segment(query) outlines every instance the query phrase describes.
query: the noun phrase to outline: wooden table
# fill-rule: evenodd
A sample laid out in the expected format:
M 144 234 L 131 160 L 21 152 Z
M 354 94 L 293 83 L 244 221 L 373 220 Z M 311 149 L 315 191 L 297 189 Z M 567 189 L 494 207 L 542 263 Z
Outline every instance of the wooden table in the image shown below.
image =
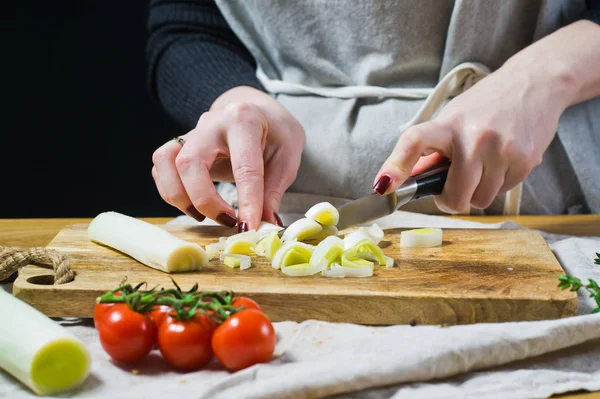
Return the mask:
M 557 234 L 566 234 L 580 236 L 600 236 L 600 215 L 558 215 L 556 216 L 518 216 L 514 217 L 492 216 L 452 216 L 457 218 L 486 223 L 494 223 L 511 220 L 523 226 Z M 89 223 L 91 219 L 0 219 L 0 245 L 7 246 L 34 247 L 33 246 L 46 246 L 62 228 L 68 225 L 78 223 Z M 559 395 L 555 398 L 572 399 L 600 399 L 600 392 L 592 393 L 573 393 L 566 395 Z M 141 218 L 154 224 L 165 224 L 170 218 Z

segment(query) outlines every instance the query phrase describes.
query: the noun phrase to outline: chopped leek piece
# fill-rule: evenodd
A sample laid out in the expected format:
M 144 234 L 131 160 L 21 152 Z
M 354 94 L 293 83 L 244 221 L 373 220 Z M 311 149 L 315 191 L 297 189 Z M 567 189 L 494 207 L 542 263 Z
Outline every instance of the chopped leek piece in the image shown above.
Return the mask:
M 339 213 L 337 209 L 331 204 L 327 202 L 322 202 L 315 205 L 308 210 L 305 214 L 305 218 L 311 219 L 317 222 L 323 226 L 334 226 L 338 224 L 339 218 Z
M 329 277 L 341 278 L 345 277 L 345 274 L 343 270 L 337 269 L 333 270 L 329 269 L 327 269 L 322 272 L 322 276 Z
M 278 232 L 272 231 L 265 239 L 265 255 L 268 259 L 272 260 L 277 250 L 281 247 L 282 243 L 278 235 Z
M 331 270 L 335 272 L 343 271 L 345 277 L 369 277 L 373 275 L 373 268 L 368 266 L 360 267 L 347 267 L 337 264 L 331 264 Z
M 256 246 L 255 250 L 254 250 L 256 254 L 261 256 L 265 256 L 266 242 L 267 237 L 263 237 L 258 243 Z
M 314 220 L 306 218 L 302 218 L 292 223 L 285 231 L 282 238 L 283 242 L 294 241 L 303 241 L 308 238 L 318 233 L 322 230 L 322 226 Z
M 209 259 L 211 259 L 217 254 L 222 251 L 226 248 L 226 245 L 224 241 L 210 244 L 209 243 L 206 247 L 206 251 Z
M 307 259 L 307 253 L 301 250 L 292 249 L 286 252 L 282 258 L 281 267 L 286 266 L 290 266 L 303 263 L 306 263 Z
M 362 230 L 357 230 L 347 235 L 344 239 L 344 249 L 349 249 L 354 247 L 360 242 L 365 240 L 369 240 L 374 243 L 373 239 L 366 231 Z
M 379 264 L 384 266 L 385 262 L 385 256 L 382 249 L 375 244 L 374 244 L 372 240 L 366 239 L 355 244 L 355 248 L 357 248 L 357 253 L 362 253 L 369 252 L 375 255 Z
M 231 256 L 232 255 L 228 255 L 224 257 L 223 263 L 228 266 L 232 268 L 236 268 L 240 266 L 241 261 L 242 260 L 237 257 Z
M 332 262 L 338 262 L 343 251 L 343 241 L 341 238 L 334 236 L 329 236 L 319 243 L 314 250 L 310 259 L 310 263 L 314 266 L 324 262 L 329 266 Z
M 363 259 L 373 262 L 377 262 L 377 256 L 371 252 L 358 252 L 357 255 L 357 257 Z
M 401 233 L 401 246 L 406 247 L 430 247 L 437 246 L 442 244 L 442 230 L 439 228 L 423 228 L 421 229 L 415 229 L 403 231 Z
M 299 264 L 296 264 L 288 266 L 282 266 L 281 270 L 282 270 L 283 274 L 290 276 L 306 276 L 313 275 L 317 273 L 322 272 L 326 269 L 327 265 L 323 264 L 318 265 L 314 266 L 308 263 L 303 263 Z
M 337 227 L 333 226 L 326 226 L 318 233 L 313 236 L 307 238 L 307 240 L 320 242 L 321 241 L 326 238 L 330 236 L 337 236 L 338 232 L 338 231 Z
M 357 248 L 351 248 L 344 251 L 341 256 L 341 261 L 342 266 L 347 267 L 352 267 L 356 268 L 369 267 L 373 268 L 374 266 L 373 262 L 368 261 L 357 257 Z
M 249 255 L 238 254 L 222 253 L 220 256 L 221 262 L 232 268 L 240 267 L 240 270 L 244 270 L 250 268 L 251 264 L 251 259 Z
M 228 254 L 236 254 L 251 255 L 255 253 L 256 245 L 255 241 L 247 240 L 242 238 L 234 241 L 228 244 L 225 249 L 224 252 Z
M 384 233 L 382 229 L 376 224 L 373 224 L 367 231 L 367 233 L 371 236 L 374 241 L 375 244 L 377 245 L 382 241 L 384 237 Z
M 279 232 L 277 231 L 283 230 L 283 227 L 278 226 L 274 224 L 268 222 L 262 221 L 259 225 L 258 229 L 256 230 L 260 237 L 264 237 L 270 233 L 274 231 Z
M 226 242 L 229 244 L 235 241 L 240 240 L 244 240 L 251 241 L 257 244 L 261 237 L 256 231 L 257 230 L 251 230 L 245 232 L 239 233 L 231 236 L 227 238 Z
M 394 259 L 386 256 L 386 262 L 385 264 L 386 268 L 393 268 L 394 266 Z

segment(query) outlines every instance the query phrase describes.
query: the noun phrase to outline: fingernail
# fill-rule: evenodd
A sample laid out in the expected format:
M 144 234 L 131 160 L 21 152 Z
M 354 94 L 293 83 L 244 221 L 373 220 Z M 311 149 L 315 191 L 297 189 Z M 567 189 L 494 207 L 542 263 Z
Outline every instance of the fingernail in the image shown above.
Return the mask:
M 225 213 L 220 213 L 216 219 L 217 222 L 225 226 L 230 227 L 235 227 L 237 223 L 237 219 L 234 217 L 230 215 Z
M 373 190 L 379 194 L 382 195 L 386 192 L 389 187 L 391 183 L 391 178 L 387 175 L 382 175 L 378 180 L 373 187 Z
M 283 227 L 283 223 L 280 217 L 277 212 L 274 212 L 274 216 L 276 220 L 276 224 L 281 227 Z
M 205 218 L 205 216 L 200 213 L 194 206 L 191 206 L 186 209 L 186 214 L 187 214 L 192 217 L 196 220 L 200 222 L 202 222 Z
M 238 233 L 240 233 L 248 231 L 248 227 L 247 222 L 244 221 L 238 224 Z

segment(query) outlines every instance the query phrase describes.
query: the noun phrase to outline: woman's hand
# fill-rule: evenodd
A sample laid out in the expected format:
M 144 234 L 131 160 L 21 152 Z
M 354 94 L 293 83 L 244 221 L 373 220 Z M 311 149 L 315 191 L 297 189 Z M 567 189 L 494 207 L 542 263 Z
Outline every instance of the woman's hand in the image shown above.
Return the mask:
M 295 180 L 305 142 L 305 131 L 292 115 L 277 101 L 264 93 L 249 87 L 236 87 L 221 95 L 213 104 L 210 110 L 201 116 L 195 129 L 182 136 L 186 142 L 183 146 L 172 140 L 154 152 L 152 173 L 161 197 L 168 203 L 200 221 L 208 217 L 225 226 L 234 227 L 237 222 L 239 232 L 257 228 L 261 220 L 282 224 L 277 213 L 283 193 Z M 238 212 L 237 219 L 233 208 L 218 195 L 213 181 L 236 182 L 238 194 Z
M 554 137 L 560 116 L 567 107 L 594 95 L 593 86 L 598 90 L 599 73 L 590 73 L 591 61 L 599 56 L 582 42 L 586 36 L 598 44 L 600 36 L 600 29 L 586 20 L 562 29 L 519 53 L 507 62 L 504 66 L 449 102 L 435 119 L 409 128 L 403 132 L 394 149 L 375 178 L 374 190 L 382 195 L 396 189 L 412 174 L 418 173 L 439 162 L 444 157 L 452 161 L 442 195 L 434 199 L 440 210 L 450 213 L 459 212 L 471 205 L 477 208 L 487 208 L 496 196 L 504 193 L 523 181 L 542 160 L 543 154 Z M 585 78 L 591 84 L 586 87 Z

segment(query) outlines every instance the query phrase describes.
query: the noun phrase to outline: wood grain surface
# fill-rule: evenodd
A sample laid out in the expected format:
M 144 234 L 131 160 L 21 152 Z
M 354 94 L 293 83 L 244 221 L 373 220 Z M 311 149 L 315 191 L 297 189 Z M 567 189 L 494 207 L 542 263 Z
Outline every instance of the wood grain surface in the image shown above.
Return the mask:
M 87 223 L 92 219 L 52 218 L 42 219 L 0 219 L 0 245 L 30 247 L 47 245 L 62 228 L 75 223 Z M 522 226 L 559 234 L 600 236 L 600 215 L 534 215 L 532 216 L 520 216 L 517 221 L 513 216 L 498 217 L 478 216 L 457 216 L 455 217 L 485 223 L 493 223 L 510 220 L 514 220 Z M 593 392 L 577 391 L 553 396 L 553 398 L 570 399 L 600 399 L 600 392 Z M 165 223 L 171 218 L 145 218 L 145 220 L 157 224 Z
M 133 284 L 144 281 L 150 285 L 171 286 L 170 275 L 186 290 L 197 282 L 205 290 L 229 290 L 255 298 L 274 321 L 285 320 L 301 321 L 309 319 L 377 325 L 400 324 L 458 324 L 551 319 L 575 315 L 578 297 L 573 293 L 558 289 L 556 276 L 564 272 L 540 235 L 534 231 L 520 230 L 479 230 L 445 229 L 443 246 L 432 248 L 400 248 L 399 242 L 400 229 L 388 230 L 382 246 L 386 255 L 393 257 L 398 267 L 391 269 L 377 266 L 373 277 L 336 279 L 319 276 L 303 277 L 289 277 L 272 268 L 265 258 L 254 257 L 252 269 L 243 271 L 222 266 L 217 258 L 201 272 L 168 274 L 149 268 L 116 251 L 90 242 L 86 234 L 87 224 L 78 224 L 64 228 L 47 246 L 70 255 L 77 276 L 74 282 L 58 286 L 49 285 L 48 270 L 30 265 L 22 270 L 13 287 L 13 294 L 51 316 L 69 316 L 88 317 L 92 315 L 95 298 L 105 292 L 116 287 L 126 278 Z M 204 245 L 215 241 L 232 230 L 211 226 L 187 227 L 162 225 L 165 229 L 184 239 Z

